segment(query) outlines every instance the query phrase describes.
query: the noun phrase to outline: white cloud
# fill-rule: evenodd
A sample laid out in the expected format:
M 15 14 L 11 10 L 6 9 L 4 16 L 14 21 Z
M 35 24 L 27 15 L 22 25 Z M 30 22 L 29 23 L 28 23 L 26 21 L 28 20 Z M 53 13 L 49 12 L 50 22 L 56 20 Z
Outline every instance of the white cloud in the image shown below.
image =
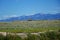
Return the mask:
M 18 16 L 16 15 L 12 15 L 8 16 L 4 16 L 5 18 L 16 17 Z
M 14 17 L 18 17 L 18 15 L 6 15 L 1 17 L 0 16 L 0 20 L 9 18 Z

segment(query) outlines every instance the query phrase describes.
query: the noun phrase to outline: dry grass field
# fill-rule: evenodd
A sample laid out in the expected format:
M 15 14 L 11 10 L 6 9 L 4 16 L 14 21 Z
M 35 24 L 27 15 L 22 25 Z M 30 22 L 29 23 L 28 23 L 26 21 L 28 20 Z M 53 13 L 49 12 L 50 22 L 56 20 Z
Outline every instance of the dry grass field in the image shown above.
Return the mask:
M 0 22 L 0 31 L 3 32 L 39 32 L 51 30 L 56 30 L 60 29 L 60 20 L 40 20 L 38 21 L 19 21 L 7 22 Z

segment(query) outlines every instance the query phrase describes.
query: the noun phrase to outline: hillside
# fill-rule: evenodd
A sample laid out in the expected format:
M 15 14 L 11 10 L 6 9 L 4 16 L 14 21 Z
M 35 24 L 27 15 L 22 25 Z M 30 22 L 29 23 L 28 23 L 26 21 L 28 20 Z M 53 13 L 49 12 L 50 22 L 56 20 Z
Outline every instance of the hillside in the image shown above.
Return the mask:
M 37 14 L 26 16 L 13 17 L 2 20 L 0 20 L 0 22 L 5 22 L 16 21 L 20 21 L 18 20 L 22 21 L 25 21 L 29 19 L 34 20 L 60 20 L 60 13 L 52 14 L 45 14 L 37 13 Z

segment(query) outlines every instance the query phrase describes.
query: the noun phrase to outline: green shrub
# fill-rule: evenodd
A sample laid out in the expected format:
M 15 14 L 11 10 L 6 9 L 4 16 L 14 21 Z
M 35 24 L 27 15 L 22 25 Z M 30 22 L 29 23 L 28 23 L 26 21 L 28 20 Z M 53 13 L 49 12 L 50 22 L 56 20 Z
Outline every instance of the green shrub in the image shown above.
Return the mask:
M 46 34 L 49 39 L 50 40 L 56 40 L 57 38 L 57 33 L 53 31 L 49 32 L 46 32 Z
M 0 40 L 4 40 L 4 37 L 1 33 L 0 36 Z
M 40 33 L 37 35 L 29 33 L 28 32 L 27 37 L 23 38 L 22 38 L 19 36 L 15 34 L 15 35 L 8 34 L 5 36 L 1 34 L 0 35 L 0 40 L 60 40 L 60 34 L 59 30 L 57 31 L 50 31 L 42 33 Z
M 5 37 L 5 40 L 21 40 L 23 39 L 19 36 L 15 35 L 6 34 L 8 35 Z
M 38 35 L 36 35 L 28 33 L 26 38 L 24 39 L 27 40 L 39 40 L 39 39 Z

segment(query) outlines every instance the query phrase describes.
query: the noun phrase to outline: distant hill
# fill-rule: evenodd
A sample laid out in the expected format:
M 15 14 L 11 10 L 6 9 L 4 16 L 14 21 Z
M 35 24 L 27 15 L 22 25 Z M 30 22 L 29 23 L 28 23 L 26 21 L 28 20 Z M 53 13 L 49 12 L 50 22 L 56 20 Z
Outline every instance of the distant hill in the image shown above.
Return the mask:
M 52 14 L 45 14 L 37 13 L 37 14 L 26 16 L 13 17 L 7 19 L 1 20 L 0 21 L 1 22 L 7 22 L 12 21 L 16 21 L 20 20 L 21 21 L 30 19 L 35 20 L 60 20 L 60 13 Z

